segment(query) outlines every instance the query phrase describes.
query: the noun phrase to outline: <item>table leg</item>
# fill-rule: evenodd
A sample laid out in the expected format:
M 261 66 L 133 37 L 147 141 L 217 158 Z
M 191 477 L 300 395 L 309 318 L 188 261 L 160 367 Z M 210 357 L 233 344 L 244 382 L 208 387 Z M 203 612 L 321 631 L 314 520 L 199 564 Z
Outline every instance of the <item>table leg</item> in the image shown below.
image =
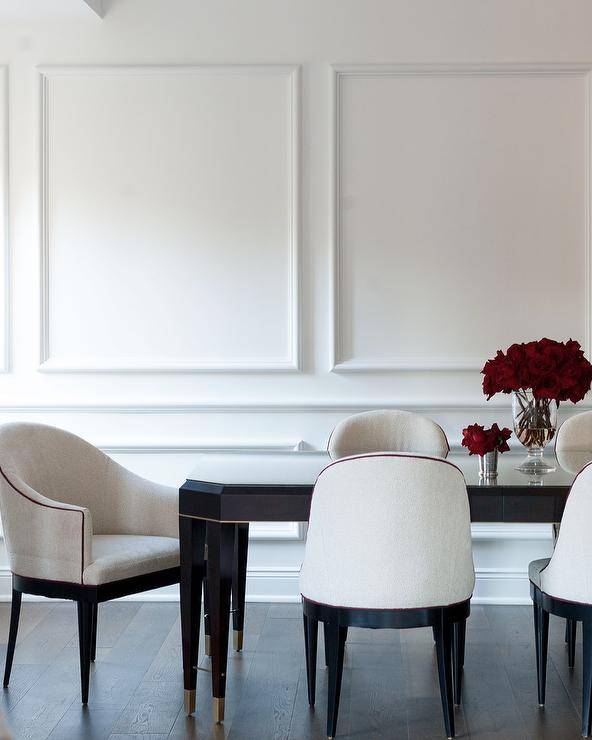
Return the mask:
M 201 520 L 180 516 L 179 521 L 180 551 L 180 601 L 182 644 L 184 684 L 184 706 L 187 714 L 194 713 L 196 706 L 196 693 L 199 634 L 201 615 L 201 595 L 204 572 L 204 551 L 206 532 L 206 522 Z
M 247 568 L 249 524 L 236 524 L 235 534 L 234 553 L 234 561 L 232 579 L 232 607 L 233 629 L 233 646 L 235 651 L 241 651 L 243 647 L 243 635 L 245 611 L 245 601 Z
M 207 569 L 209 596 L 211 645 L 212 659 L 212 689 L 215 722 L 221 722 L 224 718 L 224 705 L 226 681 L 229 627 L 230 604 L 234 553 L 235 525 L 208 522 L 207 529 L 208 554 Z

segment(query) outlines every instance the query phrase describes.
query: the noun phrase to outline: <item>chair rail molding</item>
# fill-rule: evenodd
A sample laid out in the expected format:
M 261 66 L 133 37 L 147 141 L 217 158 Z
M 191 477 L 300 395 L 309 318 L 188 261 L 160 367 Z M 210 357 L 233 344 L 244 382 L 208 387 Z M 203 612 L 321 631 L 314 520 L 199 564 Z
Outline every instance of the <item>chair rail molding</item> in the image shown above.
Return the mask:
M 40 324 L 40 359 L 38 371 L 52 373 L 241 373 L 288 373 L 301 371 L 301 256 L 300 252 L 301 154 L 301 69 L 299 64 L 203 64 L 199 65 L 91 66 L 40 66 L 41 154 L 41 236 L 40 255 L 41 277 Z M 287 86 L 286 99 L 289 128 L 287 135 L 289 154 L 289 181 L 286 186 L 289 196 L 289 224 L 287 322 L 289 353 L 287 357 L 238 357 L 227 360 L 155 356 L 151 358 L 131 357 L 111 358 L 98 356 L 74 356 L 66 360 L 53 358 L 50 340 L 51 310 L 50 291 L 52 264 L 52 228 L 50 209 L 52 199 L 50 175 L 52 165 L 49 114 L 51 106 L 51 81 L 61 77 L 105 78 L 121 76 L 189 76 L 193 75 L 230 76 L 245 73 L 256 76 L 272 75 L 285 77 Z
M 342 293 L 343 262 L 342 245 L 342 196 L 341 187 L 342 165 L 342 82 L 349 78 L 375 78 L 466 77 L 501 78 L 582 77 L 585 82 L 585 233 L 584 240 L 585 256 L 585 317 L 584 348 L 589 358 L 592 352 L 592 239 L 591 235 L 592 163 L 592 121 L 590 100 L 592 91 L 592 62 L 569 63 L 445 64 L 336 64 L 331 66 L 332 126 L 331 200 L 332 204 L 331 233 L 330 296 L 331 357 L 330 371 L 340 373 L 364 373 L 396 371 L 447 371 L 480 370 L 484 361 L 484 357 L 438 355 L 422 357 L 412 356 L 366 357 L 358 359 L 344 356 L 343 338 Z

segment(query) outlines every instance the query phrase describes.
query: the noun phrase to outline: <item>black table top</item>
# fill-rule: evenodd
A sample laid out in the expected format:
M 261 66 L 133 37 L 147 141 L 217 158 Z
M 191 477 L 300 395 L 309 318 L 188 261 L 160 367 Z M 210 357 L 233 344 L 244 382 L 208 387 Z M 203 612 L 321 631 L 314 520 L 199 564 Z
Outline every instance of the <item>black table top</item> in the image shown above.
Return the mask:
M 199 454 L 195 468 L 180 491 L 180 515 L 223 523 L 258 521 L 308 521 L 312 489 L 319 472 L 331 461 L 325 451 L 242 451 L 238 452 L 211 452 Z M 556 522 L 560 521 L 572 481 L 582 466 L 592 459 L 592 451 L 577 451 L 562 457 L 556 471 L 538 477 L 526 475 L 515 469 L 525 457 L 518 453 L 507 453 L 499 457 L 497 478 L 483 479 L 479 477 L 478 457 L 460 453 L 451 454 L 447 459 L 460 468 L 466 479 L 472 522 Z M 546 462 L 557 462 L 551 449 L 546 455 Z
M 312 486 L 323 468 L 331 462 L 328 453 L 321 451 L 252 451 L 230 452 L 217 451 L 200 454 L 194 469 L 188 477 L 189 481 L 207 482 L 227 486 Z M 471 456 L 466 453 L 453 453 L 446 459 L 459 467 L 463 473 L 468 487 L 505 487 L 515 488 L 536 486 L 565 488 L 571 484 L 577 472 L 584 464 L 592 459 L 592 452 L 578 450 L 562 461 L 566 469 L 557 464 L 557 470 L 542 476 L 529 476 L 515 469 L 525 456 L 511 452 L 498 456 L 498 478 L 487 480 L 479 478 L 479 461 L 477 456 Z M 550 450 L 544 458 L 547 463 L 557 463 L 553 454 Z

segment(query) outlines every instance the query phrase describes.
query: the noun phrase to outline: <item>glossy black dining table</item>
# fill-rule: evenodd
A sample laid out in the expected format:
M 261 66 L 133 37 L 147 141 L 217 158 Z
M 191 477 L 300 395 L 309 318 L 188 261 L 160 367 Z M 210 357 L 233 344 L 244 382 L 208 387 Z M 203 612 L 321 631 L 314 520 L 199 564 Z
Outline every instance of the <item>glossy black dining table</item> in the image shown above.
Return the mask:
M 207 572 L 207 619 L 211 658 L 211 672 L 214 718 L 218 723 L 224 719 L 224 707 L 231 599 L 234 631 L 242 643 L 249 522 L 304 522 L 308 520 L 313 486 L 318 474 L 330 461 L 326 453 L 317 451 L 265 452 L 240 452 L 211 452 L 200 454 L 194 470 L 180 490 L 179 512 L 181 574 L 180 590 L 185 709 L 188 714 L 195 710 L 202 585 Z M 483 479 L 478 476 L 478 457 L 458 453 L 449 455 L 448 460 L 459 466 L 465 476 L 472 522 L 505 523 L 560 523 L 569 490 L 576 473 L 592 455 L 586 451 L 562 461 L 564 467 L 540 477 L 525 475 L 515 469 L 522 459 L 519 455 L 508 453 L 499 457 L 497 478 Z M 545 456 L 553 460 L 552 452 Z

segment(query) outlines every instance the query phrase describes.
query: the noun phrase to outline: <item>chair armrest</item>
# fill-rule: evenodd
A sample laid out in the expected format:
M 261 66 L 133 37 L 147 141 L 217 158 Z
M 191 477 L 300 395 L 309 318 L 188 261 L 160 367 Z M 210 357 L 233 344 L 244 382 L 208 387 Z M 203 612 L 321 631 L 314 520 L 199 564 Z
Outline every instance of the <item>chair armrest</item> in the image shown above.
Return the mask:
M 28 577 L 76 583 L 82 583 L 82 573 L 91 560 L 92 534 L 92 519 L 89 509 L 51 500 L 40 494 L 22 481 L 0 469 L 0 485 L 2 489 L 2 517 L 6 547 L 9 556 L 11 569 L 16 574 Z

